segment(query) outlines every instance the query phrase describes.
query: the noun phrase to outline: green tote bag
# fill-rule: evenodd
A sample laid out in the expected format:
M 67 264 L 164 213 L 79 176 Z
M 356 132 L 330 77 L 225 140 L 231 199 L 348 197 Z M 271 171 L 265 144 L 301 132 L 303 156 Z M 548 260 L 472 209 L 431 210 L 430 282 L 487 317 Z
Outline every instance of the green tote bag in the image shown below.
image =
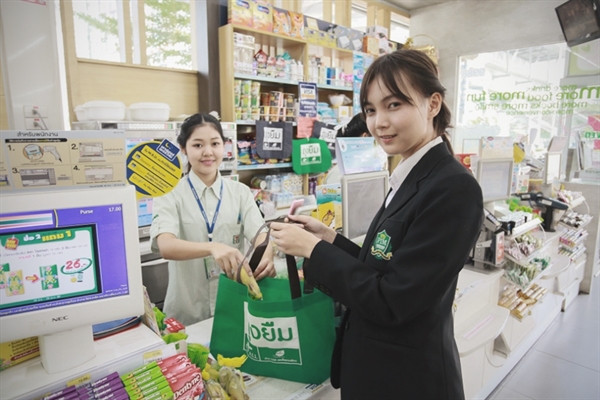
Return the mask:
M 247 287 L 222 275 L 220 276 L 210 346 L 210 350 L 214 357 L 220 354 L 226 357 L 235 357 L 246 354 L 248 358 L 240 369 L 249 374 L 271 377 L 304 383 L 320 384 L 329 378 L 331 357 L 335 338 L 334 305 L 332 299 L 316 289 L 312 290 L 299 281 L 297 268 L 293 257 L 287 256 L 288 274 L 292 279 L 264 278 L 258 282 L 263 295 L 263 300 L 254 300 L 249 297 Z

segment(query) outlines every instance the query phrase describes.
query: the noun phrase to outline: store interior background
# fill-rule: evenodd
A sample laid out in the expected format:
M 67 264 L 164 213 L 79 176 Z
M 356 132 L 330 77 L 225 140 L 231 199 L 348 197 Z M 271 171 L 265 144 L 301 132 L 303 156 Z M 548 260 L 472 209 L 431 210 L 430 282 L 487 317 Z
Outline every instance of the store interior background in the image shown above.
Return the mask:
M 171 107 L 171 116 L 190 114 L 199 111 L 220 110 L 218 29 L 227 19 L 227 0 L 194 1 L 195 39 L 192 49 L 197 56 L 193 70 L 187 71 L 118 66 L 113 63 L 91 62 L 75 59 L 72 48 L 63 46 L 65 40 L 68 46 L 73 37 L 64 38 L 63 33 L 70 22 L 62 19 L 59 0 L 2 0 L 0 4 L 0 22 L 2 35 L 0 39 L 0 74 L 0 130 L 27 130 L 23 105 L 36 105 L 47 109 L 46 123 L 51 130 L 69 130 L 74 119 L 74 106 L 93 100 L 119 100 L 127 104 L 146 101 L 167 102 Z M 386 2 L 410 16 L 409 36 L 426 35 L 434 40 L 439 52 L 439 65 L 441 80 L 447 89 L 446 100 L 455 117 L 459 79 L 459 58 L 462 56 L 532 47 L 564 42 L 564 38 L 554 9 L 566 0 L 544 0 L 414 1 L 390 0 Z M 600 74 L 589 77 L 586 86 L 600 86 Z M 597 324 L 598 310 L 596 306 L 586 313 Z M 586 384 L 591 386 L 598 374 L 594 373 Z M 551 347 L 548 340 L 539 342 L 541 346 Z M 575 314 L 565 313 L 562 319 L 573 318 Z M 591 43 L 596 47 L 600 46 L 600 39 Z M 597 305 L 597 287 L 593 299 Z M 118 74 L 105 73 L 107 68 Z M 155 79 L 155 73 L 160 73 L 161 79 Z M 274 0 L 275 5 L 282 0 Z
M 2 21 L 2 84 L 0 95 L 0 129 L 25 129 L 23 105 L 37 105 L 48 109 L 47 123 L 50 129 L 68 129 L 73 118 L 73 107 L 86 101 L 102 99 L 123 101 L 127 104 L 137 101 L 163 101 L 171 104 L 171 115 L 190 114 L 199 110 L 218 110 L 220 104 L 217 30 L 227 17 L 226 1 L 195 2 L 196 40 L 194 47 L 197 57 L 197 73 L 190 71 L 192 76 L 182 80 L 178 77 L 171 79 L 167 70 L 163 72 L 164 77 L 151 89 L 140 88 L 134 76 L 130 80 L 131 91 L 116 82 L 110 85 L 110 77 L 97 76 L 101 83 L 104 79 L 108 84 L 91 87 L 81 69 L 75 71 L 68 59 L 65 66 L 62 37 L 65 21 L 61 21 L 58 1 L 48 0 L 41 5 L 23 1 L 6 1 L 0 5 Z M 439 63 L 441 79 L 447 89 L 447 101 L 452 111 L 455 107 L 458 60 L 460 56 L 565 42 L 554 9 L 565 1 L 559 0 L 531 1 L 488 1 L 428 1 L 388 2 L 406 8 L 410 18 L 410 37 L 424 34 L 432 38 L 439 50 Z M 70 82 L 75 99 L 67 99 L 66 79 Z M 197 80 L 198 92 L 189 94 L 189 83 Z M 147 71 L 137 67 L 138 72 L 143 76 Z M 148 96 L 159 97 L 163 100 L 152 100 Z M 105 87 L 101 93 L 97 87 Z

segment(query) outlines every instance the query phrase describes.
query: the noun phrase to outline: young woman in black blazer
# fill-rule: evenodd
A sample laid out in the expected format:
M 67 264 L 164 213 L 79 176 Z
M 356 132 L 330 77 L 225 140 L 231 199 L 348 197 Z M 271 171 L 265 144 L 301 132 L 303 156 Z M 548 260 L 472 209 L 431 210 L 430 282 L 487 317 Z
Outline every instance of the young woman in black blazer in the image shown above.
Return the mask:
M 445 91 L 438 78 L 436 66 L 425 54 L 414 50 L 401 50 L 376 59 L 364 75 L 360 96 L 361 106 L 370 132 L 389 155 L 402 155 L 402 160 L 390 178 L 391 191 L 372 222 L 361 248 L 315 219 L 302 216 L 289 217 L 297 224 L 271 224 L 271 234 L 277 247 L 285 253 L 310 258 L 311 262 L 304 272 L 307 280 L 346 306 L 332 358 L 331 379 L 333 387 L 341 387 L 342 399 L 464 399 L 459 355 L 454 338 L 452 310 L 459 273 L 476 241 L 483 220 L 483 205 L 481 189 L 471 173 L 455 159 L 446 132 L 450 122 L 450 113 L 443 100 Z

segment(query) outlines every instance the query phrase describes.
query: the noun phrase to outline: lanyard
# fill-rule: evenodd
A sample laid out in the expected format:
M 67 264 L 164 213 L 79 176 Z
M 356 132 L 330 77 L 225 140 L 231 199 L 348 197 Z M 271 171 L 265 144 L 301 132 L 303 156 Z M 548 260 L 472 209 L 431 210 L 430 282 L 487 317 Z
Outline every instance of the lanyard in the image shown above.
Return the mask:
M 199 197 L 193 185 L 192 184 L 188 173 L 187 179 L 190 187 L 198 204 L 202 214 L 205 221 L 208 234 L 209 242 L 212 242 L 213 232 L 220 207 L 222 199 L 223 191 L 223 181 L 221 180 L 219 199 L 216 208 L 215 213 L 213 217 L 212 224 L 209 224 L 207 216 Z

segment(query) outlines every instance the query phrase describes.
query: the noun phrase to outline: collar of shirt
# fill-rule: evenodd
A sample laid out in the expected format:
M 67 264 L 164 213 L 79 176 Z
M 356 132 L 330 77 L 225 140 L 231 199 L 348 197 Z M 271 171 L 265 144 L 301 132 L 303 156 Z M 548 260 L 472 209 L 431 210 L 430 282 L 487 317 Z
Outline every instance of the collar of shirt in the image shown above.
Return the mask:
M 386 200 L 386 208 L 412 169 L 431 148 L 443 142 L 442 138 L 439 136 L 432 140 L 408 158 L 401 161 L 394 170 L 389 180 L 389 183 L 392 190 Z
M 212 189 L 213 192 L 216 198 L 220 199 L 219 194 L 220 196 L 220 190 L 222 178 L 220 171 L 217 171 L 217 177 L 214 183 L 209 187 L 192 171 L 190 171 L 189 175 L 192 183 L 199 197 L 202 198 L 204 194 L 206 189 Z

